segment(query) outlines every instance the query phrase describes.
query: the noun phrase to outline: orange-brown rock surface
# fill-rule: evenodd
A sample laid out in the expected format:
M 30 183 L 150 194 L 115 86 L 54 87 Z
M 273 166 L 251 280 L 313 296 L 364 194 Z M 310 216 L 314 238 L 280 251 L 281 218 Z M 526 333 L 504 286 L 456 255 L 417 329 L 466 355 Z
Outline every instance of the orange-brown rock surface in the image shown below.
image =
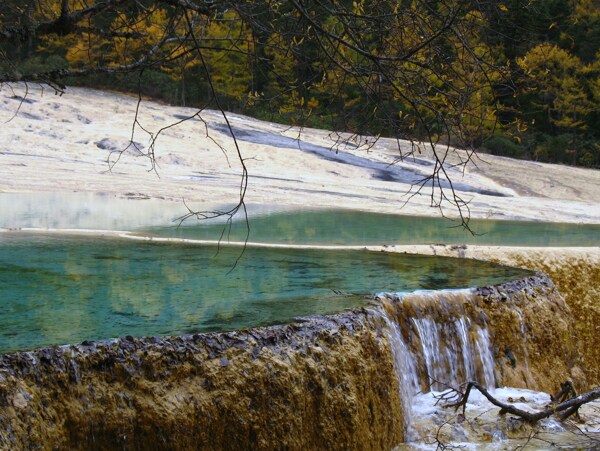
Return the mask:
M 477 289 L 477 308 L 485 310 L 494 350 L 496 374 L 499 386 L 524 388 L 551 393 L 555 392 L 565 380 L 575 379 L 578 388 L 585 384 L 579 370 L 580 361 L 576 344 L 572 339 L 574 324 L 570 309 L 550 279 L 546 276 L 537 278 L 536 283 L 523 283 L 519 281 L 495 287 L 485 287 Z
M 250 330 L 240 332 L 167 338 L 121 339 L 114 342 L 45 349 L 2 356 L 0 360 L 0 448 L 5 449 L 265 449 L 388 449 L 402 440 L 402 419 L 397 385 L 387 341 L 383 337 L 378 320 L 369 313 L 361 311 L 325 319 L 315 319 L 303 324 Z

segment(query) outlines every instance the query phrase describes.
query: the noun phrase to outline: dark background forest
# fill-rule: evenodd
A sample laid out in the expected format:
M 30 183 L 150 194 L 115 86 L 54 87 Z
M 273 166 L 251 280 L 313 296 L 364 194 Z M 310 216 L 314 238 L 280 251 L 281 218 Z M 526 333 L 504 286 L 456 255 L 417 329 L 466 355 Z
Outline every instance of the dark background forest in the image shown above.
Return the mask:
M 37 81 L 20 74 L 56 73 L 65 69 L 116 67 L 148 54 L 148 48 L 170 27 L 174 30 L 187 19 L 187 28 L 199 30 L 180 39 L 160 58 L 134 71 L 89 71 L 62 79 L 67 84 L 137 93 L 172 104 L 203 108 L 217 95 L 222 109 L 276 122 L 350 132 L 354 134 L 432 140 L 503 156 L 589 167 L 600 167 L 600 9 L 597 0 L 507 0 L 503 2 L 383 2 L 379 1 L 327 2 L 235 2 L 211 3 L 210 11 L 193 10 L 200 16 L 180 16 L 176 24 L 171 6 L 182 1 L 117 1 L 100 16 L 87 15 L 76 27 L 43 33 L 44 20 L 55 17 L 55 25 L 75 3 L 52 1 L 42 7 L 33 2 L 8 1 L 0 14 L 0 70 L 4 75 L 3 81 Z M 189 43 L 194 40 L 203 53 L 193 52 Z M 445 26 L 454 33 L 435 34 Z M 396 58 L 387 56 L 401 53 L 405 56 Z

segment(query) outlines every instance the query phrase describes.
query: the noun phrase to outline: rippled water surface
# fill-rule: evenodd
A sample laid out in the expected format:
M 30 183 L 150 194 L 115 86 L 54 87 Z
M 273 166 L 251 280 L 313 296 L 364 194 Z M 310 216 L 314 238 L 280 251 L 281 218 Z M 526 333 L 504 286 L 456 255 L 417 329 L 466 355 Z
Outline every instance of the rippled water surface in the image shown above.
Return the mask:
M 137 336 L 162 335 L 231 330 L 263 325 L 286 323 L 299 316 L 331 313 L 366 304 L 365 296 L 381 291 L 410 291 L 418 289 L 456 288 L 498 283 L 529 274 L 525 271 L 476 261 L 351 250 L 281 249 L 249 248 L 240 256 L 241 248 L 234 247 L 192 246 L 92 237 L 45 236 L 40 234 L 0 233 L 0 352 L 130 335 Z

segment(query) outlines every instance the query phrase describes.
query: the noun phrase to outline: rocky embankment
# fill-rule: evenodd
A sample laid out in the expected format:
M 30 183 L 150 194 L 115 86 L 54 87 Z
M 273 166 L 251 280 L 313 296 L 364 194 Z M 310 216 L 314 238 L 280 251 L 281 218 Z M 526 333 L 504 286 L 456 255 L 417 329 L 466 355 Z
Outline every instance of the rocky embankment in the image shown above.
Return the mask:
M 403 416 L 398 374 L 381 305 L 331 316 L 310 318 L 295 324 L 219 334 L 205 334 L 166 338 L 125 338 L 105 343 L 90 343 L 7 354 L 0 358 L 0 447 L 16 449 L 37 448 L 92 449 L 272 449 L 278 447 L 290 449 L 390 449 L 403 440 Z M 572 339 L 574 326 L 567 306 L 548 277 L 539 275 L 502 285 L 471 290 L 462 308 L 475 322 L 484 321 L 491 338 L 497 383 L 552 391 L 565 378 L 576 378 L 579 364 L 576 347 Z M 397 320 L 409 324 L 411 318 Z
M 542 271 L 550 276 L 558 290 L 565 299 L 570 311 L 570 318 L 574 323 L 574 330 L 566 342 L 576 347 L 581 369 L 579 390 L 585 390 L 600 386 L 600 248 L 556 248 L 554 249 L 531 249 L 524 251 L 507 249 L 504 253 L 499 253 L 497 257 L 491 257 L 490 260 L 520 267 Z M 563 320 L 557 316 L 556 321 Z

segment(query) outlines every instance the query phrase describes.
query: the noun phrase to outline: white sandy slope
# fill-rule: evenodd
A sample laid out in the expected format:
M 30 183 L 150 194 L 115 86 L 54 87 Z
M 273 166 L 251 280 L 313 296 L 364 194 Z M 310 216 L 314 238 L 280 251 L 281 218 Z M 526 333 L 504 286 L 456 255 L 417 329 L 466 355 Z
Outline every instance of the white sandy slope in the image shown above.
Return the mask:
M 140 103 L 138 123 L 134 126 L 137 97 L 70 87 L 63 96 L 31 86 L 26 96 L 21 86 L 3 85 L 0 94 L 0 192 L 59 193 L 103 193 L 111 197 L 164 199 L 176 201 L 179 209 L 183 199 L 198 210 L 236 202 L 240 193 L 241 167 L 235 145 L 219 112 L 207 110 L 190 120 L 177 124 L 181 119 L 198 113 L 196 109 L 175 107 L 145 100 Z M 384 138 L 368 148 L 344 141 L 345 136 L 320 130 L 291 128 L 232 114 L 227 114 L 250 175 L 246 199 L 247 203 L 297 207 L 352 208 L 379 212 L 436 216 L 441 213 L 430 205 L 430 190 L 426 189 L 420 194 L 410 198 L 411 184 L 431 172 L 432 160 L 426 149 L 393 165 L 399 155 L 398 142 Z M 476 218 L 515 219 L 591 223 L 600 223 L 600 171 L 514 160 L 486 155 L 464 169 L 449 169 L 449 174 L 460 195 L 469 202 L 471 215 Z M 156 136 L 162 127 L 154 149 L 157 164 L 155 172 L 147 155 L 151 136 L 146 130 Z M 448 158 L 451 163 L 466 157 L 463 151 L 455 151 Z M 402 152 L 410 151 L 410 142 L 400 142 Z M 456 214 L 455 210 L 447 204 L 446 214 Z M 131 139 L 139 145 L 126 147 Z

